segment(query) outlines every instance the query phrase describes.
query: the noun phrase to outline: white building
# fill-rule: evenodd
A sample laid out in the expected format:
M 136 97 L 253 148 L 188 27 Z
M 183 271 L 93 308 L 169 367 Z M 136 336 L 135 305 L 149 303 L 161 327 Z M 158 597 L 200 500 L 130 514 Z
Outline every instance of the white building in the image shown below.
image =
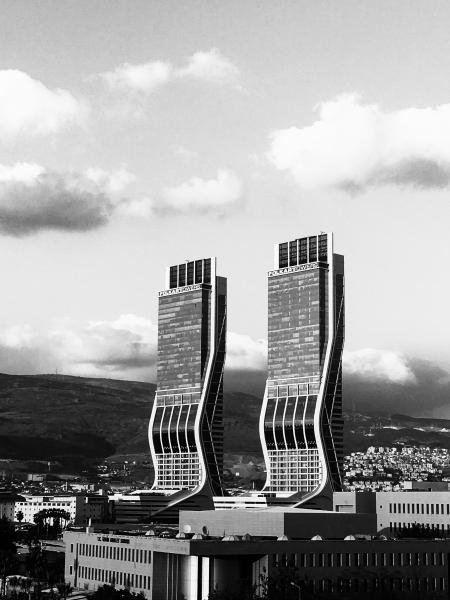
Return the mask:
M 335 511 L 342 513 L 377 513 L 377 532 L 385 532 L 396 536 L 401 530 L 408 529 L 418 526 L 429 530 L 437 535 L 450 536 L 450 491 L 441 489 L 446 486 L 446 482 L 424 482 L 422 486 L 414 482 L 409 487 L 402 491 L 372 492 L 336 492 L 333 497 Z
M 108 515 L 108 500 L 107 496 L 95 495 L 30 495 L 24 494 L 22 500 L 15 503 L 14 514 L 15 521 L 20 510 L 23 514 L 23 521 L 33 523 L 35 514 L 43 510 L 56 509 L 63 510 L 70 514 L 70 519 L 73 524 L 87 524 L 90 518 L 92 522 L 100 522 L 105 521 Z

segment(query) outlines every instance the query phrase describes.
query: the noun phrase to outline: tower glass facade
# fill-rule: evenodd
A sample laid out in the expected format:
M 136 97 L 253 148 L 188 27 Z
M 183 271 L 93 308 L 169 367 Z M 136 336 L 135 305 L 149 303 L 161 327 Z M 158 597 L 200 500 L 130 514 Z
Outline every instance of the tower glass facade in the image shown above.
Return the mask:
M 260 431 L 267 467 L 266 491 L 300 504 L 321 494 L 330 495 L 331 491 L 340 489 L 343 454 L 342 439 L 343 426 L 342 415 L 342 368 L 341 363 L 344 334 L 344 280 L 343 257 L 333 253 L 332 234 L 319 234 L 275 245 L 275 269 L 268 273 L 268 377 L 260 422 Z
M 198 493 L 209 495 L 221 493 L 221 477 L 223 462 L 223 369 L 225 357 L 226 317 L 226 279 L 216 276 L 216 258 L 207 258 L 173 266 L 168 269 L 166 289 L 159 293 L 157 382 L 157 389 L 149 427 L 149 439 L 156 477 L 151 491 L 169 494 L 186 492 L 179 497 L 184 499 Z

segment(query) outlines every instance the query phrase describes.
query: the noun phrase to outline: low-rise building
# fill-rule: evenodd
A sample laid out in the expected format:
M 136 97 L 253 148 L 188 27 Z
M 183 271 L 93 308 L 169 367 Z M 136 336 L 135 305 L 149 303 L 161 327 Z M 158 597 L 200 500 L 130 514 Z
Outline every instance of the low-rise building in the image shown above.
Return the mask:
M 101 522 L 107 520 L 108 514 L 108 500 L 107 496 L 97 495 L 85 495 L 81 494 L 69 495 L 32 495 L 24 494 L 22 500 L 15 503 L 15 519 L 19 511 L 23 513 L 23 521 L 33 523 L 34 515 L 42 510 L 57 509 L 66 511 L 70 516 L 70 520 L 73 524 L 80 525 L 87 524 L 91 519 L 91 522 Z
M 200 533 L 180 533 L 177 540 L 145 535 L 96 532 L 91 529 L 87 532 L 68 531 L 64 535 L 66 550 L 65 579 L 76 589 L 92 591 L 105 584 L 114 585 L 118 588 L 128 588 L 133 592 L 141 592 L 150 600 L 206 600 L 213 590 L 231 593 L 261 589 L 267 576 L 277 578 L 280 566 L 302 590 L 328 598 L 360 598 L 362 593 L 373 592 L 383 593 L 385 597 L 410 598 L 412 592 L 434 600 L 448 598 L 450 542 L 445 540 L 403 540 L 361 539 L 349 536 L 345 539 L 290 539 L 286 536 L 268 538 L 245 535 L 206 536 Z M 261 530 L 265 529 L 266 515 L 261 511 Z
M 422 527 L 440 536 L 445 535 L 450 536 L 450 491 L 434 491 L 432 485 L 428 483 L 428 491 L 415 490 L 413 485 L 404 491 L 388 492 L 372 492 L 368 491 L 360 492 L 336 492 L 333 497 L 333 509 L 340 513 L 360 513 L 375 512 L 377 519 L 377 529 L 379 533 L 387 533 L 393 536 L 406 529 L 411 529 L 415 526 Z
M 10 521 L 15 521 L 15 507 L 16 503 L 22 501 L 24 498 L 12 492 L 0 492 L 0 518 L 5 517 Z

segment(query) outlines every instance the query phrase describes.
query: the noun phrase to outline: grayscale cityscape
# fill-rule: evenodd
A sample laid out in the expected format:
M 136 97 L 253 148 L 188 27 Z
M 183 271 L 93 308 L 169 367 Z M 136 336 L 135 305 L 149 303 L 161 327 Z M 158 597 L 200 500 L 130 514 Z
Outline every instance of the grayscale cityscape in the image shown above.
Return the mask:
M 326 600 L 331 599 L 450 600 L 450 348 L 449 287 L 450 89 L 448 81 L 450 6 L 447 2 L 343 0 L 256 1 L 150 0 L 4 0 L 0 6 L 0 255 L 3 278 L 0 318 L 0 600 Z

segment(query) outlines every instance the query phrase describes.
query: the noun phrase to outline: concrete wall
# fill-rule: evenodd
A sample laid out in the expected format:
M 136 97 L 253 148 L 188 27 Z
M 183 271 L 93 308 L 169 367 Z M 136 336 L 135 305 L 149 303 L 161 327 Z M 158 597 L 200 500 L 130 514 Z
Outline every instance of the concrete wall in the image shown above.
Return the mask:
M 225 535 L 242 535 L 247 533 L 253 536 L 279 537 L 284 535 L 295 538 L 309 539 L 315 535 L 320 535 L 325 538 L 342 538 L 350 534 L 376 534 L 376 514 L 345 514 L 323 511 L 304 511 L 300 509 L 280 510 L 265 510 L 237 509 L 222 511 L 180 511 L 180 530 L 195 533 L 208 531 L 209 535 L 221 537 Z
M 347 491 L 345 492 L 335 492 L 333 495 L 333 510 L 342 513 L 376 513 L 376 497 L 374 492 L 363 492 Z

